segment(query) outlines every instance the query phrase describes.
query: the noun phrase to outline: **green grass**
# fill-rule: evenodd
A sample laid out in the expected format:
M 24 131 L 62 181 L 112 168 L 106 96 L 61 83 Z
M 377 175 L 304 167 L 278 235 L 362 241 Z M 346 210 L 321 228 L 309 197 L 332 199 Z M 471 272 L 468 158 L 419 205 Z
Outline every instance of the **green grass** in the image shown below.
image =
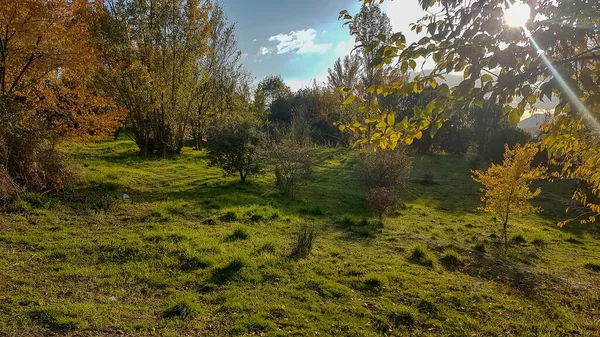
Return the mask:
M 348 149 L 318 149 L 313 176 L 292 200 L 278 196 L 272 175 L 250 177 L 249 185 L 238 184 L 236 177 L 224 177 L 219 169 L 208 167 L 203 153 L 185 149 L 180 157 L 168 159 L 139 158 L 131 141 L 121 140 L 80 145 L 66 144 L 65 150 L 81 168 L 80 183 L 58 195 L 30 196 L 14 204 L 0 218 L 0 336 L 124 336 L 241 336 L 245 335 L 292 336 L 497 336 L 509 334 L 523 336 L 597 336 L 600 328 L 600 227 L 596 224 L 556 227 L 570 196 L 569 184 L 542 185 L 543 193 L 535 203 L 546 210 L 540 214 L 513 218 L 509 224 L 510 247 L 505 255 L 500 222 L 491 215 L 478 212 L 479 188 L 470 178 L 467 160 L 443 156 L 415 157 L 414 174 L 404 195 L 404 204 L 381 223 L 366 209 L 354 173 L 357 157 Z M 312 223 L 320 229 L 311 255 L 305 259 L 290 258 L 301 223 Z M 134 203 L 114 200 L 114 193 L 120 191 L 130 194 Z M 436 184 L 422 184 L 424 173 L 430 174 Z

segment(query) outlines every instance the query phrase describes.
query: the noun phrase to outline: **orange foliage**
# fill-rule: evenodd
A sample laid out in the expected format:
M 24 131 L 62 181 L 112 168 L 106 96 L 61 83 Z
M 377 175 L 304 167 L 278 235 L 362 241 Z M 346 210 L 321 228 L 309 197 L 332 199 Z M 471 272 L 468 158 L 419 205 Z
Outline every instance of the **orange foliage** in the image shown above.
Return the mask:
M 89 72 L 98 66 L 97 53 L 92 46 L 88 28 L 103 3 L 84 0 L 0 0 L 0 99 L 19 104 L 24 112 L 41 118 L 46 136 L 90 136 L 97 137 L 113 130 L 120 125 L 123 118 L 123 112 L 115 108 L 111 101 L 91 88 Z

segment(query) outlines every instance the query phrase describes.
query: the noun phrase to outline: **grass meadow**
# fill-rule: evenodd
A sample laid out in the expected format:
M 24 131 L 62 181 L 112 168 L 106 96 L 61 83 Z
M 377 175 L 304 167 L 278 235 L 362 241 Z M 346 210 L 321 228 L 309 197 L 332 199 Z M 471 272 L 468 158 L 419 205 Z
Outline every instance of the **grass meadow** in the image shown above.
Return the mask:
M 62 146 L 80 169 L 79 184 L 58 194 L 32 195 L 11 204 L 0 217 L 0 336 L 498 336 L 600 336 L 600 225 L 570 224 L 560 230 L 557 225 L 570 201 L 570 183 L 540 184 L 543 191 L 534 203 L 545 211 L 537 215 L 515 216 L 509 224 L 510 246 L 506 253 L 502 244 L 500 219 L 476 210 L 480 203 L 479 185 L 471 180 L 467 159 L 447 156 L 415 156 L 413 174 L 403 197 L 403 205 L 381 223 L 367 210 L 355 173 L 357 152 L 346 149 L 315 149 L 314 172 L 292 200 L 278 196 L 272 174 L 249 177 L 249 184 L 241 185 L 235 177 L 225 177 L 220 169 L 208 167 L 204 153 L 185 148 L 183 154 L 173 159 L 150 159 L 137 156 L 135 144 L 125 139 L 81 145 L 68 143 Z M 290 257 L 301 224 L 317 227 L 317 237 L 312 254 L 304 260 Z M 115 191 L 130 194 L 132 202 L 114 199 Z

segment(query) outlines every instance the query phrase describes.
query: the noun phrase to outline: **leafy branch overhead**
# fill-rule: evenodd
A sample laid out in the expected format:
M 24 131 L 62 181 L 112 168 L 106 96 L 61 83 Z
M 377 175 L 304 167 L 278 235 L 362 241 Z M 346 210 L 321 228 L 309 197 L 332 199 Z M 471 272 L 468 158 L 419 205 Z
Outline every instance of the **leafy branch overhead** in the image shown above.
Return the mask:
M 515 126 L 526 112 L 534 110 L 539 102 L 551 103 L 555 106 L 553 123 L 545 127 L 545 133 L 542 137 L 542 146 L 564 170 L 558 177 L 584 179 L 591 185 L 593 194 L 600 195 L 600 163 L 599 142 L 600 126 L 598 113 L 600 105 L 600 36 L 596 31 L 600 21 L 598 2 L 585 0 L 570 0 L 564 1 L 542 0 L 531 3 L 531 14 L 524 26 L 514 27 L 507 25 L 507 10 L 512 6 L 520 5 L 521 1 L 486 0 L 470 1 L 456 1 L 428 0 L 419 2 L 427 14 L 410 28 L 421 37 L 416 41 L 409 44 L 403 31 L 389 36 L 380 36 L 358 46 L 366 51 L 374 51 L 375 57 L 368 66 L 376 68 L 389 67 L 399 70 L 408 80 L 389 83 L 378 83 L 365 89 L 380 96 L 421 94 L 422 98 L 414 108 L 411 116 L 395 123 L 387 123 L 389 112 L 379 111 L 379 117 L 373 118 L 373 114 L 339 126 L 361 136 L 360 144 L 367 143 L 381 148 L 394 147 L 399 143 L 410 144 L 429 128 L 432 138 L 442 125 L 454 115 L 464 113 L 474 107 L 482 107 L 487 99 L 500 103 L 503 117 Z M 377 110 L 377 105 L 355 95 L 351 88 L 339 87 L 338 91 L 346 95 L 345 104 L 359 100 L 365 111 Z M 356 18 L 342 10 L 338 18 L 351 27 L 356 24 Z M 450 87 L 446 82 L 448 75 L 463 74 L 457 85 Z M 385 1 L 363 0 L 363 6 L 377 6 Z M 578 197 L 587 206 L 599 212 L 600 207 Z M 434 66 L 431 70 L 422 70 L 426 62 Z

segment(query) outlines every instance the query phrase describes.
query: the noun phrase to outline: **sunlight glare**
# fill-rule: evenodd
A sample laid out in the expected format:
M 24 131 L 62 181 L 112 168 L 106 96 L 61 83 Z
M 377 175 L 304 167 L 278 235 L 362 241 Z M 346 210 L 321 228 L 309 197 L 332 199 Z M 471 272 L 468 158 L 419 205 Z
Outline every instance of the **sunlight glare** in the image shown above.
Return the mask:
M 505 21 L 508 26 L 513 27 L 524 27 L 527 22 L 530 18 L 531 10 L 528 4 L 522 3 L 515 3 L 504 10 Z

